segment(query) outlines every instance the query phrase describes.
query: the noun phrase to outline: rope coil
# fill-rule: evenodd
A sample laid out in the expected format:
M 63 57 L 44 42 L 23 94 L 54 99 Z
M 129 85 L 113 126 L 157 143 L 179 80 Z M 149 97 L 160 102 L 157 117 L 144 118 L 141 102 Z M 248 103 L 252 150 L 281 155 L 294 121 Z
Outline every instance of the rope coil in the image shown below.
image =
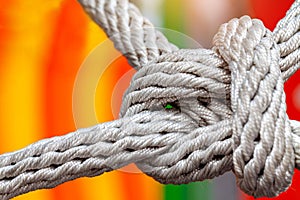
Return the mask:
M 126 0 L 78 0 L 94 21 L 103 28 L 119 50 L 125 55 L 132 66 L 138 70 L 123 98 L 120 119 L 73 132 L 63 136 L 42 140 L 16 152 L 0 155 L 0 199 L 8 199 L 33 190 L 54 187 L 64 182 L 84 176 L 92 177 L 124 166 L 133 162 L 145 173 L 162 183 L 180 184 L 210 179 L 232 170 L 237 178 L 237 184 L 245 192 L 256 197 L 274 197 L 286 190 L 291 184 L 294 168 L 300 169 L 300 122 L 291 120 L 287 117 L 283 83 L 299 69 L 300 53 L 300 2 L 296 0 L 285 17 L 278 24 L 273 32 L 266 29 L 261 21 L 245 16 L 239 19 L 234 19 L 221 26 L 214 38 L 214 47 L 210 49 L 179 49 L 168 41 L 160 32 L 156 31 L 151 23 L 141 15 L 137 8 Z M 166 109 L 165 104 L 171 105 Z

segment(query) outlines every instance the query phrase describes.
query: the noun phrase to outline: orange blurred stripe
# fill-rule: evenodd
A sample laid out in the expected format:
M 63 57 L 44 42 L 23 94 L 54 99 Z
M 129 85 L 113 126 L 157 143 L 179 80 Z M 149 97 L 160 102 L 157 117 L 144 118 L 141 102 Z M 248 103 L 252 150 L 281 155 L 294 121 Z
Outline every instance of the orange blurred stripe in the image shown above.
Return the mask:
M 64 134 L 67 132 L 74 131 L 75 129 L 72 112 L 72 96 L 73 86 L 76 74 L 84 58 L 84 49 L 86 42 L 86 33 L 87 21 L 79 4 L 73 0 L 64 0 L 60 9 L 60 13 L 57 19 L 49 51 L 48 63 L 46 65 L 45 87 L 46 117 L 47 137 Z M 67 200 L 80 199 L 84 199 L 80 181 L 73 181 L 61 185 L 51 191 L 54 193 L 54 199 L 62 199 Z
M 96 93 L 96 110 L 98 121 L 102 122 L 114 120 L 114 117 L 112 111 L 112 104 L 113 91 L 115 88 L 116 84 L 126 72 L 128 72 L 131 68 L 124 57 L 120 57 L 115 60 L 108 66 L 103 66 L 106 67 L 104 72 L 100 78 Z M 116 173 L 119 178 L 119 191 L 122 195 L 119 200 L 126 200 L 145 199 L 146 196 L 142 193 L 143 187 L 140 177 L 140 175 L 126 173 L 119 171 L 115 171 L 112 173 Z M 122 101 L 120 101 L 118 106 L 120 107 Z
M 105 121 L 109 121 L 114 119 L 112 111 L 112 94 L 115 88 L 117 81 L 121 79 L 123 75 L 132 69 L 132 68 L 128 63 L 125 57 L 121 57 L 114 61 L 113 61 L 100 78 L 97 90 L 96 101 L 96 110 L 98 114 L 98 118 L 101 122 Z M 120 171 L 118 171 L 118 175 L 120 178 L 120 191 L 123 195 L 121 200 L 141 200 L 139 199 L 148 200 L 158 200 L 162 199 L 162 186 L 157 182 L 150 177 L 144 174 L 140 173 L 135 173 Z M 121 105 L 121 101 L 119 101 L 119 106 Z M 124 91 L 117 91 L 120 92 L 126 92 Z M 127 84 L 129 85 L 129 81 Z
M 0 2 L 0 61 L 4 64 L 3 62 L 5 60 L 7 49 L 11 40 L 13 32 L 10 26 L 13 24 L 12 21 L 9 11 L 13 9 L 14 8 L 14 4 L 13 1 L 6 2 L 4 7 L 4 1 L 2 2 Z M 6 66 L 4 65 L 4 66 L 0 66 L 0 70 L 1 70 Z

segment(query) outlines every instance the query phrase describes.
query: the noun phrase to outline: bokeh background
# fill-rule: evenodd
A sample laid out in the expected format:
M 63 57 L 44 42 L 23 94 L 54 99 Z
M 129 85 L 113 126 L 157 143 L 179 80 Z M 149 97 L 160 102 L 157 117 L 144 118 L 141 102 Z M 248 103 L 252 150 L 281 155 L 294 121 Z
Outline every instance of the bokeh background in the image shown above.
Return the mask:
M 0 153 L 14 151 L 40 139 L 57 135 L 61 135 L 81 127 L 90 125 L 94 123 L 88 116 L 81 116 L 82 123 L 75 123 L 73 108 L 77 106 L 84 113 L 88 106 L 82 101 L 74 101 L 74 85 L 83 62 L 93 49 L 107 39 L 103 31 L 92 22 L 75 0 L 12 0 L 8 1 L 0 0 Z M 130 173 L 119 170 L 93 178 L 82 178 L 62 185 L 52 190 L 42 190 L 19 196 L 16 200 L 69 200 L 80 199 L 137 200 L 200 200 L 208 199 L 221 200 L 234 199 L 249 200 L 253 198 L 244 194 L 237 189 L 233 175 L 229 172 L 217 179 L 180 186 L 162 185 L 141 173 Z M 212 38 L 220 25 L 232 18 L 247 14 L 261 19 L 269 29 L 273 29 L 279 19 L 283 17 L 286 12 L 293 0 L 159 0 L 133 0 L 146 16 L 151 19 L 156 26 L 170 29 L 188 35 L 204 47 L 210 47 Z M 93 102 L 98 122 L 113 120 L 116 116 L 114 114 L 121 102 L 120 98 L 130 77 L 134 73 L 123 57 L 119 57 L 108 66 L 100 62 L 114 53 L 109 49 L 99 56 L 98 68 L 103 68 L 102 76 L 98 78 Z M 288 113 L 291 119 L 300 120 L 300 72 L 297 72 L 285 85 L 287 97 Z M 274 199 L 300 199 L 300 175 L 296 169 L 291 189 Z M 190 46 L 189 42 L 167 34 L 170 40 L 180 46 Z M 127 76 L 120 85 L 120 80 L 126 75 Z

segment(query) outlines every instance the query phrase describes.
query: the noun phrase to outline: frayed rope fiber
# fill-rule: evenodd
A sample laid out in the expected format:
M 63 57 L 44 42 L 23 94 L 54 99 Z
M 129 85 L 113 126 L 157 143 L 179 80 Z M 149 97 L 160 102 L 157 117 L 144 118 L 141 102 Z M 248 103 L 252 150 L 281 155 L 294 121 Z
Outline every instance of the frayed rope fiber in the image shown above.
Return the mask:
M 37 189 L 52 188 L 63 183 L 83 176 L 91 177 L 120 168 L 130 163 L 135 163 L 145 173 L 164 184 L 181 184 L 213 178 L 231 170 L 236 176 L 238 185 L 245 193 L 258 197 L 274 197 L 285 191 L 290 186 L 295 168 L 300 169 L 300 123 L 289 119 L 286 113 L 285 94 L 283 88 L 284 82 L 299 69 L 300 51 L 300 1 L 295 1 L 285 17 L 280 21 L 273 32 L 264 27 L 262 21 L 246 16 L 232 20 L 221 26 L 213 41 L 214 45 L 212 49 L 179 49 L 168 41 L 163 34 L 156 30 L 150 22 L 142 16 L 137 8 L 126 0 L 78 0 L 84 9 L 97 24 L 102 27 L 118 49 L 125 55 L 129 62 L 137 71 L 123 98 L 120 119 L 76 131 L 63 136 L 46 139 L 35 143 L 21 150 L 0 156 L 0 199 L 8 199 Z

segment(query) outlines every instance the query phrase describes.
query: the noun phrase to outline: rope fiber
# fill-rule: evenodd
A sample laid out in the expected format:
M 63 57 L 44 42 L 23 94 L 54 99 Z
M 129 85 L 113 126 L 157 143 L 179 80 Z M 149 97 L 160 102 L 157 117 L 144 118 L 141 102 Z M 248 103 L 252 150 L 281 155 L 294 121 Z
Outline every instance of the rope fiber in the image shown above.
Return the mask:
M 255 197 L 274 197 L 287 190 L 290 186 L 295 168 L 300 170 L 300 122 L 289 119 L 286 113 L 285 95 L 283 85 L 300 67 L 300 1 L 296 0 L 286 15 L 278 24 L 273 32 L 267 29 L 260 20 L 245 16 L 222 25 L 213 40 L 214 45 L 212 49 L 179 49 L 168 41 L 148 20 L 143 17 L 137 8 L 126 0 L 79 0 L 80 4 L 94 21 L 103 28 L 118 50 L 122 52 L 137 71 L 124 95 L 119 119 L 76 131 L 67 135 L 41 140 L 18 151 L 0 155 L 0 199 L 9 199 L 34 190 L 54 187 L 65 182 L 81 177 L 91 177 L 123 167 L 130 163 L 135 163 L 145 173 L 161 183 L 168 184 L 183 184 L 213 178 L 231 170 L 236 176 L 238 186 L 246 193 Z

